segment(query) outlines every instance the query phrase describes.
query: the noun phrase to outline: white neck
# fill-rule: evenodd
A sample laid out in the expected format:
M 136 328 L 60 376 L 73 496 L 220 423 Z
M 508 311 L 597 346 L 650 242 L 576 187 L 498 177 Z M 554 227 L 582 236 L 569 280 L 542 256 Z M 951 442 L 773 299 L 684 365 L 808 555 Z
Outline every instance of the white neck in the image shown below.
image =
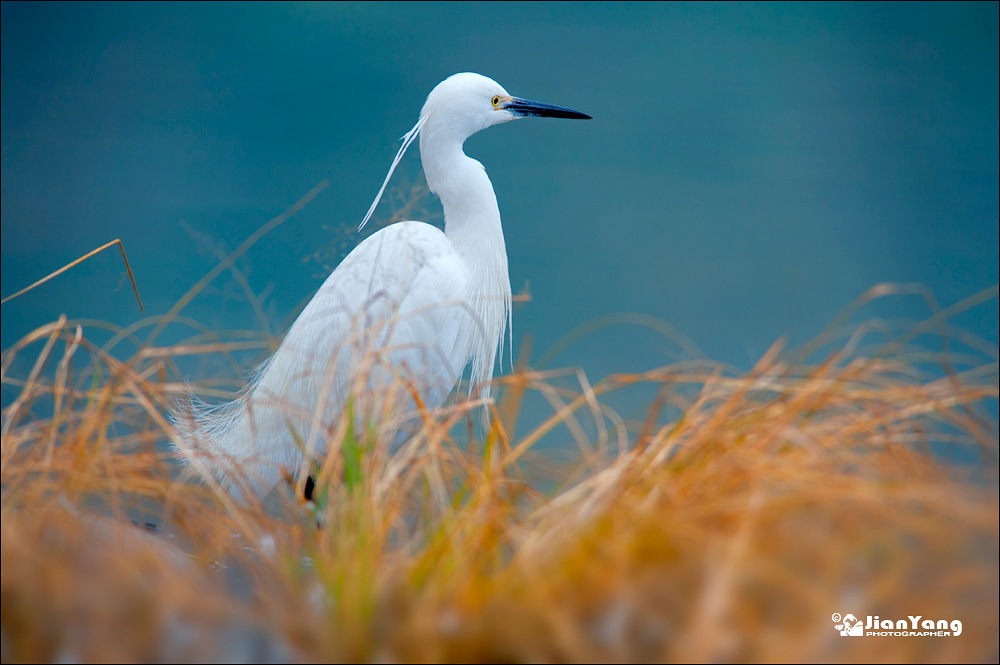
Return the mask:
M 468 303 L 478 320 L 468 327 L 472 366 L 471 381 L 473 385 L 491 380 L 497 351 L 501 352 L 504 332 L 510 319 L 511 292 L 506 251 L 499 210 L 494 190 L 482 164 L 466 155 L 463 150 L 464 139 L 429 121 L 421 132 L 420 141 L 421 158 L 428 186 L 441 199 L 445 220 L 445 234 L 466 264 L 468 279 L 466 287 Z M 481 396 L 489 396 L 488 384 L 481 392 Z

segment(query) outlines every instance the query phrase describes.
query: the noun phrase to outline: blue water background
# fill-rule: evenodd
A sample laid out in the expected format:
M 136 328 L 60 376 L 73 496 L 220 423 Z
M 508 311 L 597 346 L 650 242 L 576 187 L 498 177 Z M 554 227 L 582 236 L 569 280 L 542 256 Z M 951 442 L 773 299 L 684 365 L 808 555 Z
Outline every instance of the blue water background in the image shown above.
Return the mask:
M 594 121 L 527 120 L 490 129 L 470 139 L 466 151 L 486 165 L 501 205 L 514 291 L 532 294 L 514 313 L 515 355 L 529 333 L 535 358 L 580 325 L 617 313 L 638 313 L 664 320 L 692 341 L 708 357 L 746 370 L 782 335 L 794 346 L 812 338 L 858 295 L 879 282 L 923 283 L 945 307 L 998 282 L 998 4 L 552 4 L 2 4 L 2 166 L 0 294 L 7 295 L 114 237 L 123 239 L 149 316 L 163 314 L 228 251 L 324 179 L 332 184 L 297 215 L 261 240 L 238 264 L 262 300 L 271 332 L 279 332 L 358 238 L 353 230 L 373 198 L 404 133 L 410 129 L 429 90 L 457 71 L 475 71 L 495 78 L 513 94 L 586 111 Z M 141 318 L 117 252 L 108 251 L 3 307 L 0 341 L 5 349 L 27 332 L 61 315 L 126 325 Z M 685 355 L 676 343 L 642 326 L 615 326 L 595 332 L 552 357 L 551 366 L 581 366 L 594 382 L 608 373 L 647 370 Z M 182 312 L 214 329 L 262 328 L 233 276 L 224 274 Z M 932 313 L 920 295 L 878 301 L 857 316 L 919 321 Z M 999 316 L 995 299 L 957 316 L 954 323 L 996 346 Z M 419 178 L 418 152 L 413 150 L 392 184 L 405 185 Z M 185 379 L 219 369 L 189 363 Z M 174 342 L 190 332 L 176 329 L 162 339 Z

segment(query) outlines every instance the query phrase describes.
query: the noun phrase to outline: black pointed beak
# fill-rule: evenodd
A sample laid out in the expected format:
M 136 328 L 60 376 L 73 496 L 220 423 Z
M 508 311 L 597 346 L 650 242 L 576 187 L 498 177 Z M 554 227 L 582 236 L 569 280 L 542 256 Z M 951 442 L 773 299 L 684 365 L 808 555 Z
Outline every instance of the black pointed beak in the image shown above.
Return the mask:
M 511 97 L 507 102 L 503 104 L 502 108 L 519 116 L 548 117 L 570 119 L 593 119 L 589 115 L 567 108 L 538 102 L 521 98 Z

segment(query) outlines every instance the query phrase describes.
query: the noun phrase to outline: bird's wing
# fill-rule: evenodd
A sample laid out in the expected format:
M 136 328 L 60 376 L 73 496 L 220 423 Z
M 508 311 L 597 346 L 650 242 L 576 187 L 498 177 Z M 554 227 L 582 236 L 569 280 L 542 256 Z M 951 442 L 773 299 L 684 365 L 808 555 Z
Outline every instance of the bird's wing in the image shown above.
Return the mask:
M 453 388 L 471 354 L 462 332 L 475 323 L 465 299 L 466 267 L 449 240 L 438 228 L 419 222 L 401 222 L 373 234 L 352 251 L 322 285 L 289 330 L 277 352 L 254 373 L 249 388 L 242 398 L 221 407 L 196 409 L 188 437 L 216 459 L 238 466 L 249 480 L 255 493 L 264 494 L 280 480 L 280 469 L 297 470 L 306 451 L 312 456 L 323 452 L 328 434 L 335 431 L 349 403 L 357 427 L 384 426 L 392 438 L 394 429 L 406 429 L 402 414 L 420 407 L 437 408 Z M 222 477 L 231 474 L 219 462 Z
M 356 420 L 393 427 L 395 418 L 418 407 L 435 408 L 442 403 L 459 379 L 469 357 L 460 329 L 475 324 L 463 299 L 464 278 L 462 261 L 442 231 L 421 222 L 402 222 L 387 227 L 362 242 L 328 278 L 292 326 L 275 355 L 260 371 L 248 405 L 253 417 L 246 419 L 250 430 L 239 435 L 253 441 L 254 452 L 274 464 L 295 465 L 302 457 L 293 440 L 297 438 L 316 453 L 323 449 L 323 432 L 337 426 L 348 398 Z
M 327 280 L 294 324 L 282 346 L 308 354 L 312 360 L 302 369 L 316 371 L 333 359 L 341 361 L 347 352 L 354 364 L 368 360 L 363 355 L 373 352 L 388 354 L 383 360 L 395 367 L 407 366 L 411 372 L 443 374 L 423 379 L 424 384 L 448 383 L 437 403 L 451 390 L 467 359 L 467 350 L 458 348 L 459 329 L 463 322 L 465 278 L 462 261 L 445 235 L 435 227 L 420 222 L 403 222 L 388 227 L 368 238 L 353 251 Z

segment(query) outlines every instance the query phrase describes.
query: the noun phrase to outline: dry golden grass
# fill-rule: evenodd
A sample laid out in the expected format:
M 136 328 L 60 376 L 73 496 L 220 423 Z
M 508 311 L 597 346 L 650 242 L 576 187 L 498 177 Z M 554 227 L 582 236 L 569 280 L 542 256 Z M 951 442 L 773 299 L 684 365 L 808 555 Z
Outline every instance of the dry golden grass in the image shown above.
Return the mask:
M 528 364 L 497 381 L 499 398 L 486 431 L 468 424 L 481 406 L 458 401 L 426 416 L 423 428 L 399 450 L 384 444 L 392 431 L 323 431 L 328 453 L 314 468 L 317 503 L 300 503 L 304 476 L 259 504 L 236 505 L 214 485 L 180 472 L 168 413 L 186 393 L 175 360 L 215 353 L 239 373 L 236 352 L 273 347 L 274 340 L 251 333 L 220 335 L 180 316 L 181 309 L 221 272 L 231 271 L 259 316 L 264 310 L 234 265 L 238 257 L 327 186 L 325 180 L 284 213 L 267 223 L 193 287 L 166 316 L 140 321 L 99 346 L 91 341 L 99 324 L 60 320 L 39 328 L 2 354 L 0 380 L 18 393 L 3 410 L 0 468 L 2 539 L 0 650 L 3 662 L 40 661 L 597 661 L 996 661 L 998 657 L 998 349 L 949 326 L 951 316 L 972 306 L 996 306 L 997 286 L 943 310 L 927 296 L 933 317 L 896 335 L 877 324 L 846 324 L 870 298 L 923 291 L 912 287 L 875 287 L 803 350 L 771 349 L 748 374 L 737 374 L 714 363 L 690 359 L 637 375 L 610 376 L 592 385 L 581 371 L 536 371 Z M 831 618 L 833 612 L 904 620 L 907 616 L 963 621 L 960 637 L 840 637 Z M 653 395 L 638 418 L 621 417 L 606 403 L 608 394 L 643 386 Z M 535 392 L 551 406 L 551 416 L 519 436 L 523 399 Z M 201 333 L 172 346 L 153 346 L 162 330 L 180 323 Z M 206 380 L 194 388 L 204 397 L 225 397 L 232 381 Z M 689 342 L 677 338 L 682 358 L 697 356 Z M 396 216 L 406 215 L 419 195 L 416 187 Z M 567 336 L 566 343 L 608 322 L 603 320 Z M 672 335 L 666 323 L 633 319 Z M 140 350 L 122 361 L 123 340 Z
M 489 430 L 472 445 L 452 439 L 478 407 L 456 403 L 430 415 L 413 442 L 396 451 L 348 431 L 327 432 L 329 453 L 316 470 L 320 500 L 303 506 L 283 487 L 264 505 L 235 506 L 222 494 L 177 472 L 166 413 L 185 387 L 169 379 L 172 356 L 222 351 L 225 345 L 199 341 L 168 348 L 146 348 L 124 362 L 88 342 L 81 328 L 62 320 L 38 329 L 3 355 L 2 378 L 21 392 L 2 414 L 2 653 L 4 662 L 183 660 L 619 661 L 714 660 L 996 661 L 998 653 L 998 541 L 996 349 L 964 339 L 960 352 L 918 354 L 907 335 L 863 355 L 852 350 L 867 338 L 862 327 L 838 344 L 826 343 L 820 363 L 774 346 L 747 375 L 735 376 L 707 362 L 690 361 L 636 375 L 611 376 L 591 387 L 580 373 L 574 390 L 558 372 L 521 371 L 499 380 L 501 396 Z M 833 612 L 898 619 L 913 615 L 964 622 L 961 637 L 845 639 L 833 628 Z M 620 418 L 601 402 L 604 394 L 641 383 L 661 388 L 640 423 Z M 510 438 L 524 394 L 538 390 L 554 405 L 552 416 L 522 438 Z M 532 446 L 545 435 L 581 446 L 574 463 L 547 462 Z M 944 461 L 939 445 L 963 450 L 978 462 L 958 466 Z M 11 376 L 14 359 L 33 358 L 26 376 Z M 916 332 L 939 331 L 940 316 Z

